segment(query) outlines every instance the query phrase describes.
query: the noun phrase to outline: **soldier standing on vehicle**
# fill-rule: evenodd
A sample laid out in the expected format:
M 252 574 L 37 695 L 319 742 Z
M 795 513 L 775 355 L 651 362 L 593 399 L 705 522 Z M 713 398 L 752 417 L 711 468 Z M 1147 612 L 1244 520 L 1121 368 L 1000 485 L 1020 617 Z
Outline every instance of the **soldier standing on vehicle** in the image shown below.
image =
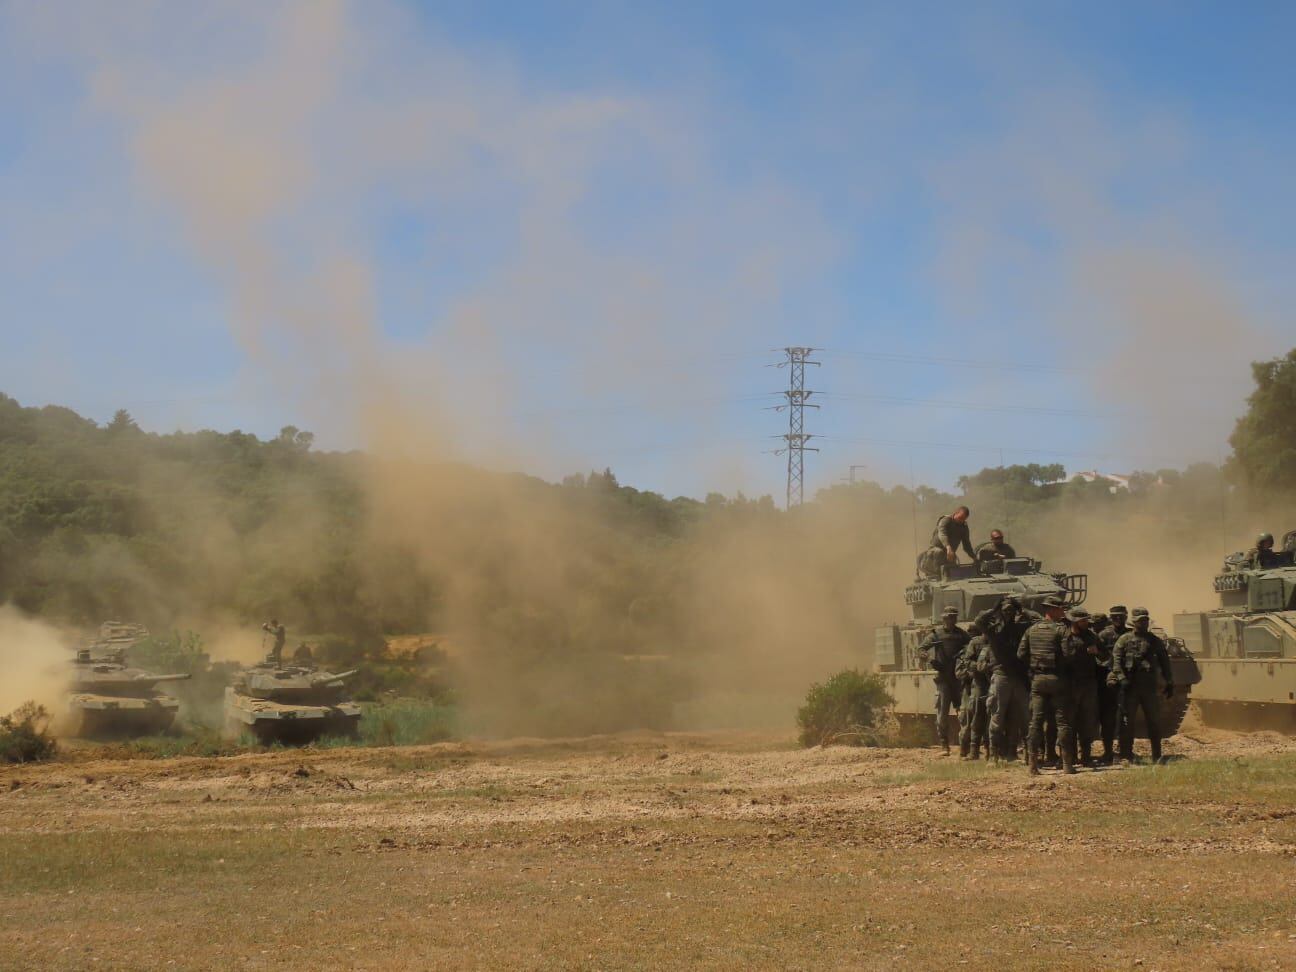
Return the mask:
M 286 640 L 286 630 L 277 619 L 272 619 L 262 625 L 263 630 L 273 635 L 274 639 L 273 646 L 270 654 L 275 664 L 280 664 L 282 653 Z
M 993 529 L 990 534 L 990 540 L 977 547 L 975 559 L 980 563 L 984 563 L 1016 558 L 1017 555 L 1014 548 L 1005 541 L 1003 532 L 998 529 Z
M 1028 764 L 1032 775 L 1038 775 L 1045 742 L 1044 723 L 1051 713 L 1057 719 L 1058 739 L 1064 772 L 1073 774 L 1075 770 L 1071 757 L 1073 734 L 1071 723 L 1072 691 L 1068 678 L 1071 660 L 1066 656 L 1068 627 L 1063 624 L 1064 603 L 1056 597 L 1049 597 L 1043 602 L 1046 618 L 1032 626 L 1022 637 L 1018 651 L 1019 661 L 1029 666 L 1031 677 L 1030 700 L 1031 726 L 1028 750 Z
M 1079 763 L 1088 768 L 1093 768 L 1092 747 L 1098 728 L 1098 694 L 1097 683 L 1107 672 L 1100 668 L 1099 657 L 1102 651 L 1099 640 L 1091 629 L 1091 616 L 1085 609 L 1076 607 L 1066 613 L 1070 626 L 1064 646 L 1064 655 L 1071 655 L 1071 672 L 1074 742 L 1071 748 L 1071 761 L 1075 762 L 1078 747 Z
M 959 658 L 956 668 L 956 675 L 960 681 L 962 692 L 960 710 L 960 758 L 975 760 L 980 758 L 982 746 L 986 746 L 986 758 L 990 756 L 987 733 L 987 698 L 989 687 L 988 678 L 981 670 L 979 659 L 987 640 L 974 622 L 971 631 L 972 636 Z
M 1099 633 L 1100 649 L 1098 663 L 1100 667 L 1098 686 L 1098 710 L 1103 753 L 1099 760 L 1100 765 L 1111 766 L 1115 759 L 1115 743 L 1120 721 L 1120 695 L 1118 685 L 1112 683 L 1110 677 L 1112 669 L 1112 654 L 1116 641 L 1131 629 L 1127 626 L 1128 610 L 1125 605 L 1117 604 L 1109 609 L 1110 624 L 1102 628 Z
M 958 609 L 950 605 L 942 611 L 942 626 L 933 630 L 920 647 L 927 657 L 928 663 L 935 672 L 936 702 L 936 740 L 946 756 L 950 754 L 949 735 L 949 716 L 960 709 L 960 686 L 956 673 L 957 661 L 970 640 L 970 636 L 957 625 Z
M 1158 764 L 1162 759 L 1160 717 L 1160 701 L 1157 697 L 1157 674 L 1159 670 L 1164 680 L 1163 694 L 1168 700 L 1174 693 L 1173 673 L 1164 641 L 1150 630 L 1150 617 L 1146 608 L 1135 608 L 1132 613 L 1132 628 L 1117 639 L 1113 649 L 1113 663 L 1110 678 L 1121 690 L 1120 759 L 1133 762 L 1134 727 L 1138 712 L 1142 710 L 1150 742 L 1153 762 Z
M 1018 659 L 1017 648 L 1026 627 L 1019 618 L 1020 605 L 1014 598 L 1004 598 L 998 607 L 982 612 L 976 620 L 977 627 L 983 631 L 986 643 L 977 664 L 989 683 L 987 707 L 992 754 L 995 760 L 1015 760 L 1018 746 L 1026 719 L 1029 691 L 1028 668 Z

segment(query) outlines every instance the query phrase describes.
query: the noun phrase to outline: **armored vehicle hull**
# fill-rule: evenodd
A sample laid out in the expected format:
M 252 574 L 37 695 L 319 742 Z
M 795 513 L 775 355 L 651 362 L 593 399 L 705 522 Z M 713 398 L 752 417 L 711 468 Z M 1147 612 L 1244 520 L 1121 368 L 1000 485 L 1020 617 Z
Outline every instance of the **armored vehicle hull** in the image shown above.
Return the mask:
M 1296 734 L 1296 566 L 1285 565 L 1266 569 L 1251 569 L 1239 553 L 1225 559 L 1224 570 L 1213 582 L 1221 604 L 1214 611 L 1176 614 L 1173 628 L 1194 656 L 1202 672 L 1202 681 L 1193 698 L 1207 724 L 1231 729 L 1271 729 Z
M 1041 563 L 1028 557 L 985 564 L 951 566 L 941 579 L 920 579 L 906 589 L 905 598 L 913 617 L 904 625 L 886 625 L 875 630 L 872 670 L 877 673 L 896 702 L 894 712 L 902 724 L 921 732 L 922 726 L 934 731 L 936 698 L 934 674 L 921 657 L 919 646 L 937 624 L 944 609 L 951 606 L 959 610 L 960 626 L 966 628 L 978 614 L 997 605 L 1003 597 L 1015 597 L 1024 609 L 1038 611 L 1045 597 L 1058 597 L 1070 606 L 1082 605 L 1087 596 L 1087 575 L 1045 572 Z M 1178 732 L 1190 706 L 1190 692 L 1202 677 L 1196 660 L 1177 639 L 1166 639 L 1176 688 L 1171 698 L 1162 700 L 1161 722 L 1164 739 Z M 1141 713 L 1135 726 L 1136 736 L 1147 738 Z
M 354 672 L 333 674 L 302 666 L 282 666 L 263 664 L 242 672 L 226 690 L 224 708 L 227 727 L 232 733 L 248 732 L 264 743 L 278 742 L 296 744 L 308 743 L 324 736 L 354 736 L 358 731 L 361 714 L 360 706 L 346 698 L 343 681 Z
M 69 715 L 72 726 L 72 735 L 86 738 L 149 735 L 165 732 L 174 724 L 180 705 L 178 699 L 156 692 L 146 697 L 131 697 L 113 696 L 90 693 L 72 693 L 68 700 Z

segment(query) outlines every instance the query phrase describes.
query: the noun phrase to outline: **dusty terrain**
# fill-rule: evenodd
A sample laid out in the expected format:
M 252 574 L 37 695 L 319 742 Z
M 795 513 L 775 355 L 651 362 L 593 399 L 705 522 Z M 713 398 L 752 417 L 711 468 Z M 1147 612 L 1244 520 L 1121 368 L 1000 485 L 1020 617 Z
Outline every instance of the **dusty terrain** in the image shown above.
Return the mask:
M 788 738 L 745 734 L 640 734 L 587 739 L 270 753 L 218 758 L 107 760 L 90 750 L 51 765 L 0 769 L 0 966 L 7 968 L 744 968 L 1015 967 L 1264 968 L 1296 965 L 1296 741 L 1271 734 L 1244 736 L 1195 729 L 1173 740 L 1173 764 L 1029 779 L 1023 769 L 960 764 L 921 750 L 795 749 Z

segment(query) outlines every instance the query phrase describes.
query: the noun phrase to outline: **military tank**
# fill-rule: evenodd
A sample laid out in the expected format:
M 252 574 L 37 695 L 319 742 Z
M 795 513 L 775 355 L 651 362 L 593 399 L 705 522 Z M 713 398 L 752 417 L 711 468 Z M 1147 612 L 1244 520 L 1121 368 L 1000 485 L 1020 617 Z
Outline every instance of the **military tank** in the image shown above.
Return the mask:
M 319 670 L 308 664 L 281 664 L 268 657 L 263 663 L 240 671 L 225 692 L 224 708 L 227 726 L 231 732 L 250 732 L 262 743 L 306 743 L 327 735 L 353 736 L 357 733 L 361 714 L 360 706 L 349 700 L 344 683 L 356 670 L 335 673 Z
M 157 684 L 188 679 L 188 674 L 156 674 L 128 666 L 127 655 L 130 647 L 149 635 L 142 626 L 106 621 L 101 627 L 98 638 L 87 648 L 79 649 L 73 662 L 68 697 L 68 710 L 71 735 L 86 737 L 135 736 L 163 732 L 172 726 L 180 706 L 179 701 L 157 689 Z
M 1296 567 L 1291 549 L 1275 556 L 1275 563 L 1264 568 L 1253 565 L 1245 553 L 1228 554 L 1212 584 L 1220 602 L 1213 611 L 1177 613 L 1173 619 L 1174 632 L 1195 658 L 1203 676 L 1194 697 L 1206 724 L 1234 729 L 1273 729 L 1296 733 Z
M 966 629 L 979 613 L 994 607 L 1005 597 L 1015 597 L 1024 609 L 1040 612 L 1045 597 L 1060 598 L 1069 608 L 1084 604 L 1088 591 L 1088 575 L 1047 571 L 1039 559 L 1023 557 L 944 566 L 940 579 L 921 576 L 905 589 L 905 600 L 911 611 L 911 619 L 902 625 L 886 625 L 875 629 L 872 670 L 879 675 L 896 702 L 894 712 L 904 726 L 935 724 L 935 687 L 933 673 L 921 656 L 919 645 L 940 622 L 941 613 L 950 605 L 959 611 L 960 626 Z M 1191 687 L 1202 678 L 1193 657 L 1179 638 L 1166 638 L 1175 684 L 1173 697 L 1162 700 L 1162 725 L 1165 738 L 1177 732 L 1188 710 Z M 1140 714 L 1135 730 L 1141 738 L 1146 735 Z

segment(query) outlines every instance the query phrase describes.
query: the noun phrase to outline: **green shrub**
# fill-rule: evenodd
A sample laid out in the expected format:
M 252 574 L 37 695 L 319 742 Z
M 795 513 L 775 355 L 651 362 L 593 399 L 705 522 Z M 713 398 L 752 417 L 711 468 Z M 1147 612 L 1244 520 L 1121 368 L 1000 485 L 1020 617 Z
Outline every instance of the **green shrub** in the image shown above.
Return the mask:
M 864 674 L 855 669 L 848 669 L 835 674 L 823 684 L 815 683 L 808 692 L 805 703 L 797 712 L 801 744 L 806 747 L 839 743 L 859 745 L 877 744 L 880 734 L 878 726 L 880 718 L 888 708 L 894 705 L 894 699 L 888 694 L 880 677 L 874 674 Z
M 35 762 L 52 758 L 56 751 L 56 742 L 48 732 L 50 716 L 45 708 L 33 702 L 26 702 L 8 715 L 0 718 L 0 761 L 11 763 Z

